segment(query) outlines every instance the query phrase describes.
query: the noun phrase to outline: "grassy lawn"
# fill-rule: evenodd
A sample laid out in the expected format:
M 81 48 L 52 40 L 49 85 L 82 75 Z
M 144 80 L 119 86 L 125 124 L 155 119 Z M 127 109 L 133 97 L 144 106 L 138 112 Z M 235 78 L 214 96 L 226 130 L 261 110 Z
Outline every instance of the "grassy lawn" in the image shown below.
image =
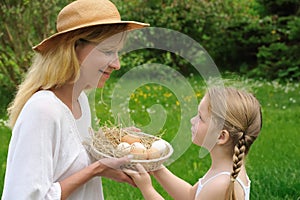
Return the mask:
M 0 177 L 1 181 L 0 182 L 0 187 L 1 193 L 2 195 L 3 185 L 4 177 L 6 165 L 7 150 L 11 134 L 11 133 L 10 129 L 5 126 L 3 122 L 0 122 L 0 139 L 1 143 L 0 150 Z
M 300 183 L 299 179 L 300 175 L 300 141 L 298 137 L 300 133 L 299 129 L 300 115 L 300 87 L 298 83 L 281 85 L 276 82 L 271 82 L 247 80 L 243 80 L 241 83 L 250 87 L 253 91 L 261 103 L 263 108 L 263 128 L 261 134 L 252 147 L 247 158 L 247 166 L 248 174 L 251 180 L 251 199 L 297 199 L 300 195 Z M 111 79 L 104 89 L 96 92 L 95 110 L 102 123 L 108 120 L 115 122 L 112 114 L 114 111 L 111 105 L 112 99 L 118 98 L 125 103 L 119 109 L 124 105 L 124 111 L 129 111 L 131 117 L 137 127 L 143 127 L 143 131 L 155 134 L 164 132 L 163 138 L 172 143 L 180 128 L 180 122 L 183 120 L 189 122 L 189 119 L 181 119 L 184 105 L 192 105 L 192 111 L 185 115 L 189 116 L 192 112 L 196 113 L 197 109 L 194 105 L 194 100 L 200 100 L 204 93 L 204 89 L 199 77 L 193 77 L 188 80 L 195 93 L 195 97 L 186 96 L 182 98 L 173 90 L 155 83 L 142 85 L 127 96 L 119 92 L 118 87 L 115 80 Z M 210 159 L 208 155 L 203 158 L 199 158 L 199 147 L 189 143 L 190 137 L 190 132 L 184 132 L 186 141 L 181 141 L 188 146 L 186 151 L 167 167 L 180 177 L 193 184 L 207 171 L 210 165 Z M 132 187 L 126 184 L 114 182 L 103 178 L 104 193 L 107 200 L 143 199 L 138 189 Z M 2 192 L 8 143 L 10 136 L 10 131 L 1 121 L 0 128 L 0 138 L 1 142 L 0 153 L 0 162 L 1 166 L 0 173 L 0 189 Z M 161 127 L 147 126 L 156 119 L 158 115 L 163 117 L 158 119 L 165 122 Z M 162 189 L 153 179 L 154 187 L 167 199 L 172 199 Z M 121 117 L 117 120 L 126 121 L 126 117 L 120 112 Z M 177 149 L 176 142 L 174 142 L 174 148 Z

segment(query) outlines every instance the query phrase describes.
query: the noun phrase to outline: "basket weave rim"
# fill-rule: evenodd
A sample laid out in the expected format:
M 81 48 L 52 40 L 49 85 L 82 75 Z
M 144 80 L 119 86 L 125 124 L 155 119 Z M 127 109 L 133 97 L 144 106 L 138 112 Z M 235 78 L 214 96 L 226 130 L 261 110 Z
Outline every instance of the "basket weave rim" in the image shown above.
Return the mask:
M 161 138 L 141 132 L 137 132 L 134 134 L 146 135 L 152 137 L 154 137 L 163 141 L 164 141 L 167 146 L 168 150 L 169 150 L 168 154 L 162 157 L 157 158 L 148 160 L 140 160 L 134 159 L 130 160 L 130 162 L 137 163 L 143 163 L 156 162 L 168 159 L 173 153 L 173 148 L 168 142 Z M 106 154 L 99 151 L 94 147 L 93 142 L 91 144 L 91 149 L 96 152 L 96 153 L 101 155 L 107 158 L 116 158 Z

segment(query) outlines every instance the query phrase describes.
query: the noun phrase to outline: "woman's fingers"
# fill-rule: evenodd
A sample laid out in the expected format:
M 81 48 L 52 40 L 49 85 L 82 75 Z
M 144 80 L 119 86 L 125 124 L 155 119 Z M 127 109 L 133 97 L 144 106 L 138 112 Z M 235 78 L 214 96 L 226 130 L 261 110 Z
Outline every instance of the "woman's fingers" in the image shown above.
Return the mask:
M 130 159 L 132 159 L 132 157 L 130 154 L 129 156 L 125 156 L 121 158 L 106 158 L 99 160 L 100 163 L 107 166 L 108 167 L 114 169 L 120 169 L 122 165 L 126 164 L 130 162 Z
M 128 127 L 124 128 L 124 130 L 134 132 L 141 132 L 141 129 L 137 128 L 138 127 L 130 126 L 132 127 Z
M 97 175 L 100 176 L 112 179 L 113 180 L 120 182 L 126 182 L 131 185 L 135 187 L 137 186 L 129 175 L 125 173 L 121 170 L 122 166 L 123 165 L 131 161 L 130 160 L 128 157 L 123 157 L 121 158 L 108 158 L 102 159 L 97 162 L 95 162 L 95 165 L 98 167 L 94 169 L 97 170 Z

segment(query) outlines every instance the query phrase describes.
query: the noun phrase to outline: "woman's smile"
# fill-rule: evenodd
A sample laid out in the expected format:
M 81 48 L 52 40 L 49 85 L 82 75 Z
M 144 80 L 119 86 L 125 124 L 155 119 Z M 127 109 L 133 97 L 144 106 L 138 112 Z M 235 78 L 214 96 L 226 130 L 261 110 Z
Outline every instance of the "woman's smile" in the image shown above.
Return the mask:
M 109 78 L 111 73 L 112 72 L 106 72 L 100 69 L 101 70 L 97 70 L 101 73 L 102 73 L 101 77 L 102 76 L 106 78 Z

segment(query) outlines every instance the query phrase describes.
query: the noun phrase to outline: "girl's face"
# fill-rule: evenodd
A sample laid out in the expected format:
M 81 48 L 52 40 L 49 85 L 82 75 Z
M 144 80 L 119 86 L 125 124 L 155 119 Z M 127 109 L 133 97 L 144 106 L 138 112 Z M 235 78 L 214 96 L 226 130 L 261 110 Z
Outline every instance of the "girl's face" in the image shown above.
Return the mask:
M 202 146 L 203 146 L 204 141 L 209 127 L 210 121 L 210 114 L 208 109 L 209 103 L 207 98 L 206 95 L 202 98 L 202 99 L 198 107 L 198 114 L 190 120 L 192 125 L 191 131 L 192 133 L 192 142 L 197 145 Z
M 120 42 L 122 39 L 120 34 L 116 35 L 111 37 L 105 40 L 99 44 L 88 43 L 80 45 L 76 48 L 77 57 L 81 66 L 80 76 L 78 82 L 85 85 L 85 88 L 99 88 L 103 87 L 107 79 L 109 79 L 111 73 L 115 70 L 120 70 L 120 64 L 118 56 L 118 52 L 121 48 L 122 42 Z

